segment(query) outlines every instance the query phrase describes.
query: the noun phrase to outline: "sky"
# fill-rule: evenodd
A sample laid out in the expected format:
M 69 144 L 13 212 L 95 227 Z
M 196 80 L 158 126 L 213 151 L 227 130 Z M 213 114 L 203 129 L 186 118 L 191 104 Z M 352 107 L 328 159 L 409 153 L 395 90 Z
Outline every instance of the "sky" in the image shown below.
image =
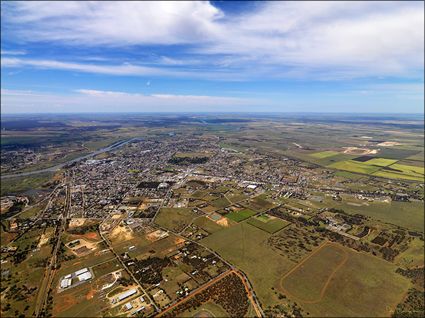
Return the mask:
M 189 2 L 83 1 L 1 2 L 1 113 L 121 112 L 305 112 L 424 113 L 424 1 L 341 1 L 331 2 L 271 1 L 245 2 L 215 1 Z

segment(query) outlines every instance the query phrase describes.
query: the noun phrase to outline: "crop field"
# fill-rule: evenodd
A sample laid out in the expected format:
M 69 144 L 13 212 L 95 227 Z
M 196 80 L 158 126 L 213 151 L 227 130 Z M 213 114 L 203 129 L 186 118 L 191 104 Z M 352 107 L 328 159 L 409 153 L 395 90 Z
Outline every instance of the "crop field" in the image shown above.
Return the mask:
M 190 224 L 191 220 L 197 215 L 188 208 L 161 208 L 161 209 L 155 220 L 157 224 L 171 230 L 178 231 L 182 230 L 186 225 Z
M 275 206 L 274 205 L 274 204 L 264 199 L 263 196 L 259 196 L 252 198 L 247 205 L 248 208 L 258 212 L 262 212 L 270 209 Z
M 270 235 L 264 231 L 243 222 L 215 233 L 200 241 L 210 248 L 216 251 L 223 257 L 246 273 L 256 293 L 264 307 L 271 306 L 279 303 L 280 301 L 272 288 L 277 289 L 279 284 L 278 277 L 282 277 L 295 263 L 275 252 L 267 242 Z
M 215 207 L 219 209 L 221 209 L 230 206 L 231 204 L 225 197 L 221 197 L 223 198 L 220 198 L 211 202 L 210 204 Z
M 264 214 L 265 215 L 255 216 L 250 218 L 247 222 L 247 223 L 267 232 L 272 234 L 277 232 L 286 226 L 291 223 L 284 220 Z
M 324 151 L 320 152 L 317 152 L 309 155 L 312 157 L 320 159 L 329 157 L 334 156 L 339 154 L 339 152 L 333 151 Z
M 368 165 L 372 165 L 379 166 L 383 167 L 391 165 L 397 162 L 397 160 L 381 158 L 372 158 L 368 160 L 363 162 L 364 164 Z
M 283 288 L 289 292 L 288 296 L 296 300 L 311 316 L 327 317 L 360 316 L 358 317 L 373 316 L 380 317 L 389 316 L 397 304 L 401 301 L 411 284 L 408 279 L 395 273 L 396 266 L 379 258 L 366 254 L 357 252 L 341 246 L 331 245 L 326 245 L 321 249 L 316 251 L 300 265 L 282 279 Z
M 225 215 L 228 218 L 234 221 L 239 222 L 240 222 L 256 214 L 256 212 L 252 210 L 248 209 L 243 209 L 243 210 L 232 212 Z
M 374 219 L 404 227 L 411 230 L 424 231 L 424 202 L 420 201 L 406 202 L 398 202 L 394 201 L 390 202 L 375 202 L 365 203 L 350 196 L 343 196 L 343 201 L 341 202 L 335 201 L 329 198 L 325 198 L 324 202 L 320 204 L 316 203 L 318 207 L 332 207 L 343 210 L 348 213 L 353 214 L 360 214 L 374 218 Z M 348 204 L 350 202 L 360 205 L 359 206 Z
M 417 166 L 413 166 L 398 164 L 392 164 L 391 166 L 385 167 L 381 170 L 374 173 L 372 175 L 383 177 L 395 179 L 404 179 L 420 181 L 424 182 L 424 167 Z
M 371 174 L 379 170 L 379 167 L 374 166 L 366 164 L 362 162 L 359 162 L 351 160 L 345 160 L 347 161 L 342 161 L 329 165 L 328 167 L 341 170 L 365 174 Z

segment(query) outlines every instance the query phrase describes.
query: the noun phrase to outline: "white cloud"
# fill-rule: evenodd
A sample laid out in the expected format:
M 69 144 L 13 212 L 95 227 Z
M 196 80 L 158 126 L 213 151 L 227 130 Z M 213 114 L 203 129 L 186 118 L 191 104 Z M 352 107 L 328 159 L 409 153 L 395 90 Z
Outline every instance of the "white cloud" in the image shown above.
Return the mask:
M 187 111 L 196 112 L 206 108 L 212 111 L 233 111 L 241 107 L 246 107 L 257 106 L 263 104 L 265 100 L 217 96 L 182 95 L 164 94 L 157 94 L 147 95 L 139 93 L 131 93 L 116 91 L 106 91 L 86 89 L 77 90 L 75 94 L 69 95 L 64 95 L 52 93 L 45 93 L 17 90 L 1 89 L 2 101 L 2 112 L 7 113 L 55 112 L 176 112 Z
M 158 65 L 179 66 L 201 64 L 227 70 L 235 75 L 283 77 L 296 77 L 311 76 L 324 79 L 347 78 L 369 76 L 388 76 L 423 77 L 424 31 L 424 3 L 412 1 L 352 1 L 344 2 L 294 1 L 284 2 L 276 1 L 260 3 L 254 10 L 234 15 L 226 15 L 208 2 L 127 2 L 123 1 L 105 2 L 16 2 L 5 6 L 4 18 L 9 28 L 21 41 L 54 42 L 69 45 L 116 47 L 183 44 L 187 44 L 185 58 L 161 57 L 158 61 Z M 113 67 L 113 74 L 146 74 L 153 70 L 130 65 Z M 109 74 L 111 66 L 106 70 L 104 66 L 84 66 L 84 70 Z M 48 67 L 65 67 L 59 63 Z M 81 70 L 80 66 L 73 66 L 73 70 Z

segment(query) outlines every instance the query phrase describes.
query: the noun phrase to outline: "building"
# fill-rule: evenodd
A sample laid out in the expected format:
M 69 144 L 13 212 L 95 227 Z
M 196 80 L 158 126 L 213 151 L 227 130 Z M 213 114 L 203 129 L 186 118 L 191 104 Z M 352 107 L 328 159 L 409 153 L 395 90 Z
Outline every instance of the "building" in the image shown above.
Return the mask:
M 137 293 L 137 289 L 133 289 L 129 290 L 123 293 L 118 296 L 118 300 L 119 302 Z
M 128 302 L 123 306 L 127 309 L 125 310 L 131 310 L 133 307 L 130 302 Z
M 77 276 L 79 280 L 80 281 L 84 281 L 88 280 L 92 278 L 92 274 L 91 273 L 87 271 L 88 272 L 85 272 Z
M 86 272 L 88 272 L 88 268 L 84 268 L 75 272 L 75 275 L 78 276 Z
M 63 289 L 68 288 L 72 283 L 72 279 L 70 278 L 65 278 L 61 280 L 60 287 Z

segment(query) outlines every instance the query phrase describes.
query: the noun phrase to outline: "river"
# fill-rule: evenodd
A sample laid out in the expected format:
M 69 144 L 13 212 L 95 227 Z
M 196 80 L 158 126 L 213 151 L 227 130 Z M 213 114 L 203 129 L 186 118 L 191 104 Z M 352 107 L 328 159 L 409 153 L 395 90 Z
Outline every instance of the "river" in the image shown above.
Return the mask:
M 131 142 L 137 140 L 142 140 L 139 138 L 132 138 L 124 141 L 119 141 L 108 146 L 97 150 L 89 154 L 79 157 L 57 165 L 51 167 L 38 170 L 31 171 L 11 174 L 1 175 L 1 179 L 12 178 L 27 176 L 48 172 L 54 172 L 62 168 L 67 165 L 72 164 L 79 161 L 90 158 L 101 153 L 109 151 L 114 150 Z

